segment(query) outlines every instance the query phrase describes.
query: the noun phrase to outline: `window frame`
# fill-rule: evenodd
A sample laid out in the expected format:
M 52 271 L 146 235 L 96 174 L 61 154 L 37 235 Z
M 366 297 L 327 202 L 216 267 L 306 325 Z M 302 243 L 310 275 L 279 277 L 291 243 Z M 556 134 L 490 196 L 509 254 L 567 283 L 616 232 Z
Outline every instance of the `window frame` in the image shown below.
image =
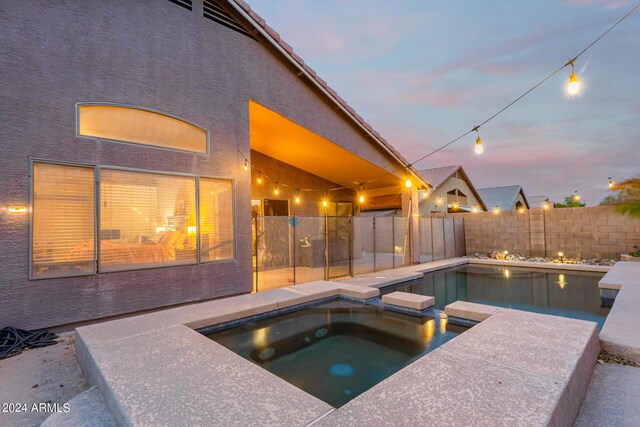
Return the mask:
M 164 171 L 106 165 L 61 161 L 36 158 L 30 158 L 29 191 L 29 254 L 28 280 L 41 280 L 93 276 L 131 271 L 138 271 L 165 268 L 174 268 L 191 265 L 237 262 L 237 248 L 236 179 L 231 177 Z M 111 270 L 107 272 L 101 271 L 100 264 L 100 215 L 101 208 L 100 203 L 100 173 L 102 169 L 119 171 L 195 178 L 195 202 L 197 230 L 196 235 L 196 244 L 197 250 L 195 262 L 191 262 L 138 268 Z M 93 272 L 47 277 L 33 277 L 33 242 L 34 210 L 33 206 L 34 196 L 34 163 L 42 163 L 54 165 L 90 168 L 94 169 L 94 249 Z M 201 260 L 200 228 L 200 177 L 208 179 L 230 181 L 232 185 L 233 247 L 233 258 L 210 260 Z
M 211 152 L 210 145 L 210 133 L 208 129 L 204 127 L 178 116 L 158 110 L 146 107 L 136 105 L 105 102 L 77 102 L 75 105 L 75 129 L 76 137 L 86 139 L 105 141 L 155 149 L 166 150 L 179 153 L 186 153 L 194 155 L 206 156 L 210 156 Z M 80 131 L 80 106 L 102 106 L 119 107 L 139 110 L 153 113 L 169 117 L 178 120 L 205 131 L 206 135 L 206 152 L 200 152 L 156 145 L 147 144 L 139 142 L 106 138 L 81 134 Z

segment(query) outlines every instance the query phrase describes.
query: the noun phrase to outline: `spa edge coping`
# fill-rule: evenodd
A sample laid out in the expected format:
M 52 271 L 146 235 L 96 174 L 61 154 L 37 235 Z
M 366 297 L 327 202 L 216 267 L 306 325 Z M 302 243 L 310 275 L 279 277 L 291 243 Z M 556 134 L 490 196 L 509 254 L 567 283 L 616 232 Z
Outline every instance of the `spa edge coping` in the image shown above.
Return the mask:
M 317 420 L 334 411 L 332 407 L 249 362 L 194 330 L 215 324 L 222 323 L 338 296 L 366 300 L 379 295 L 379 289 L 346 283 L 319 281 L 252 294 L 248 294 L 212 301 L 81 327 L 76 330 L 78 359 L 91 385 L 97 385 L 119 425 L 131 425 L 149 423 L 160 411 L 161 415 L 170 417 L 176 410 L 168 405 L 166 414 L 161 403 L 176 396 L 194 396 L 186 390 L 199 385 L 206 388 L 210 382 L 202 383 L 203 375 L 190 375 L 194 365 L 206 369 L 211 364 L 219 364 L 220 360 L 228 360 L 230 366 L 225 367 L 226 375 L 214 370 L 210 373 L 224 381 L 227 374 L 248 381 L 245 375 L 248 371 L 254 376 L 255 384 L 269 384 L 269 400 L 261 388 L 237 389 L 233 396 L 223 395 L 219 397 L 228 404 L 238 398 L 244 402 L 259 399 L 274 402 L 287 396 L 283 409 L 273 413 L 272 406 L 249 406 L 236 402 L 217 421 L 224 423 L 232 419 L 237 422 L 256 421 L 255 416 L 267 416 L 263 421 L 267 424 L 276 420 L 301 425 Z M 372 273 L 378 277 L 383 274 L 393 280 L 422 273 L 469 263 L 469 259 L 459 258 L 406 267 L 390 271 Z M 180 370 L 181 365 L 189 368 L 184 373 L 188 383 L 181 383 L 181 377 L 173 378 L 173 383 L 162 383 L 171 377 L 162 369 Z M 209 404 L 217 391 L 207 388 L 210 395 L 206 398 Z M 183 418 L 174 421 L 203 421 L 195 415 L 192 419 Z M 148 402 L 135 400 L 137 395 L 148 396 Z M 187 406 L 194 403 L 190 400 L 181 402 Z M 206 413 L 208 417 L 217 417 L 217 413 Z M 567 321 L 555 317 L 555 323 Z M 216 420 L 207 417 L 207 423 Z M 263 413 L 252 413 L 259 410 Z

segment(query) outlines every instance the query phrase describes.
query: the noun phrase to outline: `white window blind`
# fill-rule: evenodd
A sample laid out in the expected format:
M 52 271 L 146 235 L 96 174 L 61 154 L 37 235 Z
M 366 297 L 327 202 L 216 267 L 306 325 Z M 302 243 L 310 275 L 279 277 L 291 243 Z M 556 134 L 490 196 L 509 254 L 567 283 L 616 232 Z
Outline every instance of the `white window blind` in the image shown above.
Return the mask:
M 95 245 L 94 241 L 95 225 L 95 177 L 93 168 L 42 163 L 34 163 L 33 168 L 32 269 L 32 278 L 61 277 L 95 273 Z
M 193 263 L 197 263 L 197 254 L 196 181 L 194 177 L 175 176 L 151 173 L 104 169 L 100 169 L 100 257 L 99 268 L 101 272 L 115 271 Z
M 233 185 L 231 180 L 200 178 L 200 221 L 201 261 L 209 261 L 229 259 L 234 259 L 234 226 L 233 203 Z

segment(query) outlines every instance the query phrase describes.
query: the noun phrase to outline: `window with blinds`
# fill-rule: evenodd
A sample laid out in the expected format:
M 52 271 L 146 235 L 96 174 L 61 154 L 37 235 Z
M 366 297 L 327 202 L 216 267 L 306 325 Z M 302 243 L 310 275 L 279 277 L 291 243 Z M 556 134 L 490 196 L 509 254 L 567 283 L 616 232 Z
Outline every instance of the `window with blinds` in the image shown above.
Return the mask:
M 196 177 L 175 176 L 152 173 L 104 169 L 100 169 L 100 248 L 99 259 L 100 271 L 105 272 L 137 269 L 182 264 L 197 263 Z
M 200 235 L 201 248 L 200 253 L 202 262 L 209 261 L 233 259 L 235 255 L 233 201 L 233 183 L 229 180 L 205 178 L 200 178 L 199 183 Z
M 65 277 L 95 273 L 95 204 L 94 200 L 95 182 L 94 168 L 43 163 L 33 163 L 33 174 L 32 261 L 31 276 L 37 278 Z

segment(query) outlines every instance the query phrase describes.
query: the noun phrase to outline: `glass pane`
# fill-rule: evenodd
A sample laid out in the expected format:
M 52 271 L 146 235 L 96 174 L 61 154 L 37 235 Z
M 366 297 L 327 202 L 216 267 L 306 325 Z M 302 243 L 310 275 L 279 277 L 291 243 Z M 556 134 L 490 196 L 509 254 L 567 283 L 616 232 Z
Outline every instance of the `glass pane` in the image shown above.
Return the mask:
M 200 178 L 200 218 L 201 262 L 234 258 L 234 228 L 233 205 L 233 186 L 232 181 L 216 179 Z
M 374 271 L 374 240 L 373 217 L 353 217 L 353 244 L 353 274 L 356 275 L 372 272 Z
M 376 254 L 375 259 L 375 267 L 376 271 L 389 269 L 393 268 L 395 262 L 394 247 L 394 224 L 394 217 L 390 216 L 377 216 L 375 219 L 375 231 L 374 235 L 375 241 L 375 250 Z
M 325 279 L 326 256 L 325 251 L 325 217 L 295 217 L 291 219 L 292 231 L 295 238 L 295 262 L 296 284 Z
M 32 253 L 32 277 L 37 278 L 71 276 L 95 272 L 95 221 L 94 168 L 38 163 L 34 163 L 33 192 L 33 230 Z
M 192 263 L 196 263 L 196 245 L 195 178 L 138 172 L 103 169 L 100 172 L 100 271 L 113 271 Z
M 207 131 L 182 120 L 156 112 L 136 108 L 110 105 L 79 105 L 78 110 L 78 131 L 80 135 L 120 141 L 202 153 L 207 153 Z
M 257 270 L 256 274 L 257 286 L 258 291 L 293 285 L 294 283 L 294 269 L 291 255 L 292 251 L 292 218 L 285 216 L 268 216 L 257 218 L 257 259 L 256 264 Z

